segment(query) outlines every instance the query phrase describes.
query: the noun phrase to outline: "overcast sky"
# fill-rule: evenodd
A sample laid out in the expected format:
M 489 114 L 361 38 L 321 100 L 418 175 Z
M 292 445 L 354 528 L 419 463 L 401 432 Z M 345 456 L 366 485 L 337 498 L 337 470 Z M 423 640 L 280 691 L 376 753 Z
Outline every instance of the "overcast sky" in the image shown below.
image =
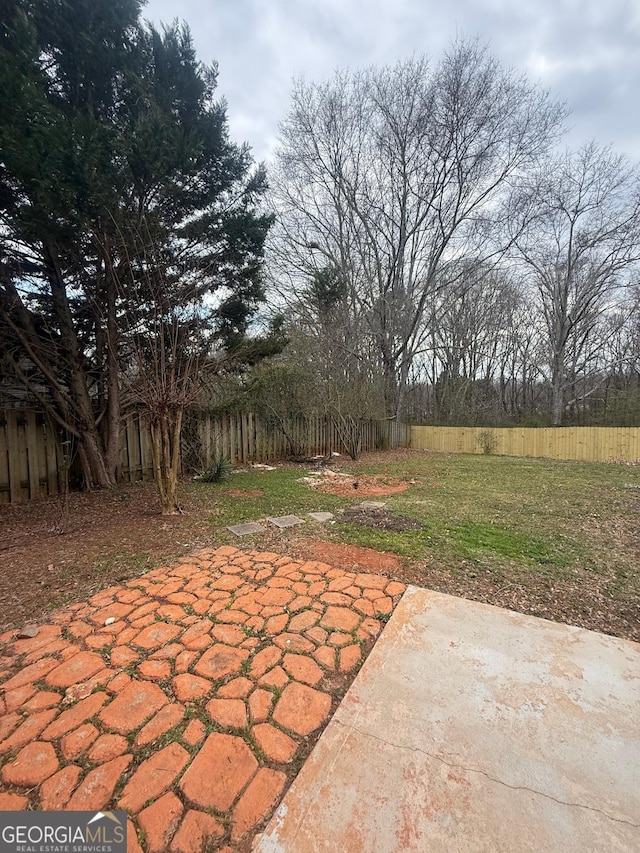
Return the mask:
M 288 110 L 292 79 L 301 76 L 314 81 L 330 78 L 336 69 L 388 64 L 423 52 L 437 61 L 456 34 L 480 37 L 503 64 L 523 72 L 569 104 L 572 128 L 566 142 L 574 148 L 592 138 L 640 161 L 640 0 L 384 0 L 217 0 L 149 0 L 142 15 L 157 23 L 183 19 L 190 25 L 199 60 L 219 63 L 219 94 L 227 99 L 232 140 L 249 142 L 257 160 L 268 158 L 276 143 L 278 124 Z

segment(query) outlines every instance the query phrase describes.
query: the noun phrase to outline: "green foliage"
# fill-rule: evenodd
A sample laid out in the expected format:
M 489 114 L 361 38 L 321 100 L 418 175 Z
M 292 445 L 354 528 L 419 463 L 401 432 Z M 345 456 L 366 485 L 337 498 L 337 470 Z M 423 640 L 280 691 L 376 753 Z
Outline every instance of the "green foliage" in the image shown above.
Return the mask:
M 332 267 L 327 267 L 314 273 L 309 286 L 309 294 L 311 303 L 321 321 L 329 322 L 336 311 L 344 310 L 343 301 L 347 294 L 347 285 L 344 279 L 340 275 L 339 271 Z
M 175 415 L 197 370 L 184 370 L 211 352 L 224 355 L 227 370 L 235 362 L 253 363 L 283 346 L 277 324 L 260 338 L 248 341 L 251 321 L 264 297 L 262 270 L 264 242 L 273 218 L 259 209 L 267 186 L 264 167 L 254 166 L 248 149 L 229 140 L 225 102 L 216 100 L 217 68 L 198 63 L 188 28 L 177 22 L 158 30 L 142 21 L 140 0 L 97 3 L 92 0 L 7 0 L 0 40 L 0 212 L 1 225 L 0 336 L 5 370 L 26 386 L 79 443 L 86 484 L 112 485 L 115 479 L 122 386 L 135 398 L 134 374 L 156 380 L 155 406 Z
M 198 482 L 211 483 L 220 483 L 229 478 L 232 468 L 232 464 L 230 459 L 226 457 L 216 457 L 204 472 L 195 478 Z
M 226 338 L 226 343 L 229 353 L 233 358 L 233 365 L 234 369 L 240 365 L 245 369 L 257 366 L 264 360 L 280 354 L 288 343 L 288 337 L 284 325 L 284 318 L 280 315 L 275 315 L 269 322 L 265 331 L 260 334 L 252 333 L 249 338 L 246 334 L 246 327 L 240 332 L 233 332 Z
M 248 407 L 269 419 L 274 419 L 315 414 L 318 410 L 318 401 L 314 374 L 312 365 L 297 363 L 287 358 L 285 353 L 285 358 L 260 365 L 251 375 L 245 389 L 245 397 Z

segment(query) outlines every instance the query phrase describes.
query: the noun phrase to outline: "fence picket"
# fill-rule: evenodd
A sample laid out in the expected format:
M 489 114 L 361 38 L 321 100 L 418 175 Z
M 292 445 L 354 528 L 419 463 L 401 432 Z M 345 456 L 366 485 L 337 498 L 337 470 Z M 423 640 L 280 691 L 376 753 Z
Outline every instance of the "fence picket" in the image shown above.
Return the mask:
M 43 418 L 42 433 L 42 440 L 44 445 L 45 465 L 45 472 L 46 484 L 43 490 L 44 495 L 48 494 L 50 495 L 57 494 L 59 489 L 59 477 L 58 468 L 56 460 L 56 445 L 60 440 L 58 434 L 46 417 Z
M 26 411 L 25 435 L 27 450 L 27 459 L 29 490 L 29 497 L 32 499 L 40 495 L 40 458 L 38 436 L 38 430 L 36 420 L 36 414 L 33 410 Z

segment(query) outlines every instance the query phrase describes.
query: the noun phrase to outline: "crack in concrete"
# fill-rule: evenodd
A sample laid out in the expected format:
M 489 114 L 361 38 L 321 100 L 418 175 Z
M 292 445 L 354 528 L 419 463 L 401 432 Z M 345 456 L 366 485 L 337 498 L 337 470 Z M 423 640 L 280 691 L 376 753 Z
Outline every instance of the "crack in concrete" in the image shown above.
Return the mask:
M 339 724 L 343 729 L 354 731 L 365 737 L 370 738 L 389 746 L 400 749 L 420 753 L 453 769 L 479 774 L 491 781 L 515 791 L 527 791 L 553 801 L 561 805 L 595 812 L 612 821 L 640 829 L 640 824 L 620 818 L 615 817 L 600 809 L 580 803 L 576 803 L 562 800 L 542 791 L 524 786 L 511 785 L 500 779 L 493 777 L 485 771 L 446 761 L 442 756 L 435 755 L 422 748 L 403 744 L 394 743 L 376 735 L 365 731 L 334 718 L 331 722 Z

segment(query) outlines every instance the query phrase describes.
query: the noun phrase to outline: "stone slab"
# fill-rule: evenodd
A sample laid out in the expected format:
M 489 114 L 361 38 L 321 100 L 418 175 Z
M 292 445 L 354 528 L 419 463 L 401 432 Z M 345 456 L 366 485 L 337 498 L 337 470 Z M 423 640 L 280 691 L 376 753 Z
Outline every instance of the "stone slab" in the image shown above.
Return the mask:
M 304 524 L 304 520 L 294 515 L 287 515 L 280 517 L 271 517 L 266 520 L 272 524 L 280 528 L 288 528 L 300 524 Z
M 266 528 L 262 525 L 256 522 L 250 522 L 229 526 L 226 528 L 238 536 L 242 536 L 265 532 Z
M 27 625 L 20 629 L 15 638 L 19 640 L 26 639 L 31 639 L 35 638 L 38 634 L 40 630 L 40 626 L 34 625 Z
M 637 711 L 640 706 L 640 644 L 421 589 L 409 587 L 364 666 L 255 847 L 256 853 L 312 853 L 354 850 L 364 853 L 447 851 L 495 853 L 611 851 L 640 851 L 640 731 Z
M 368 510 L 375 510 L 384 509 L 386 506 L 386 502 L 374 501 L 363 501 L 361 504 L 357 505 L 357 508 Z
M 314 520 L 321 523 L 326 523 L 334 518 L 334 514 L 330 512 L 311 512 L 307 515 Z

